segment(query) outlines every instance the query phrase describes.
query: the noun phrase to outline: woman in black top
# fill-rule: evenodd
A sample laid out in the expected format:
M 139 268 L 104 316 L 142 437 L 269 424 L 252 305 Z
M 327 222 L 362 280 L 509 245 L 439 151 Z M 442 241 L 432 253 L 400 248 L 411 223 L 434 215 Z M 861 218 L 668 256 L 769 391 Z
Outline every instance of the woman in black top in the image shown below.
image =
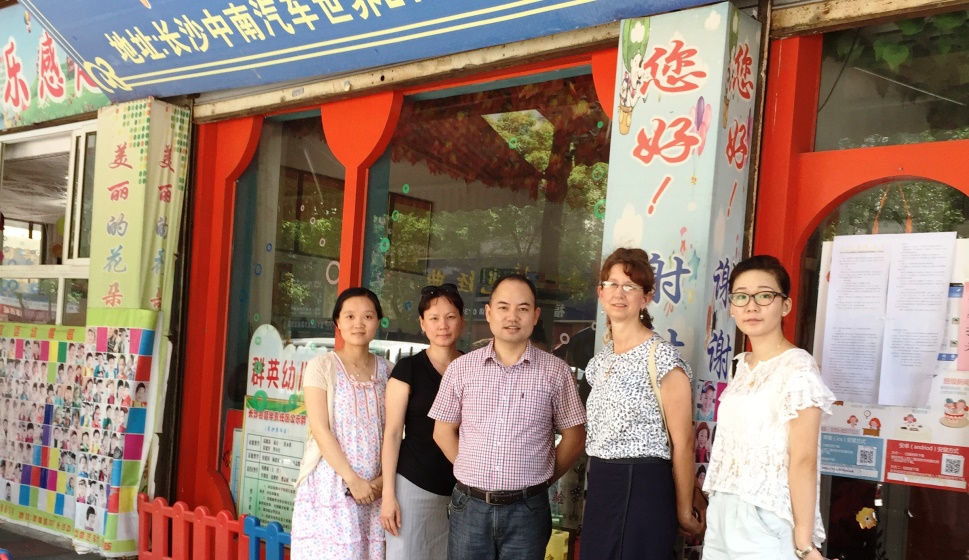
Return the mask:
M 421 327 L 429 341 L 429 348 L 416 355 L 401 359 L 394 368 L 386 389 L 386 420 L 382 454 L 383 491 L 380 520 L 386 532 L 386 560 L 443 560 L 447 558 L 448 536 L 447 506 L 455 484 L 452 465 L 433 440 L 434 421 L 427 416 L 436 397 L 442 377 L 450 363 L 461 354 L 455 346 L 463 328 L 463 301 L 454 284 L 447 283 L 440 286 L 427 286 L 421 290 L 421 299 L 418 307 Z

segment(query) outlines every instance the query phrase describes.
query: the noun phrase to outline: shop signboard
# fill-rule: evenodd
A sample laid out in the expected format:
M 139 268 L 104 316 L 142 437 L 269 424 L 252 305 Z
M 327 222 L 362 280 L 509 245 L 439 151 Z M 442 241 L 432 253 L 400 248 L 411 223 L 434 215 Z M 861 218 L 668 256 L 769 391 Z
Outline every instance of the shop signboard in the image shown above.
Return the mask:
M 153 96 L 169 96 L 265 84 L 362 70 L 509 43 L 602 24 L 626 18 L 668 12 L 708 3 L 704 0 L 513 0 L 320 0 L 231 2 L 227 0 L 150 0 L 115 2 L 108 7 L 100 0 L 22 0 L 35 19 L 43 22 L 114 102 Z
M 823 418 L 821 429 L 821 470 L 823 474 L 960 491 L 968 490 L 965 466 L 969 453 L 969 371 L 960 361 L 969 358 L 969 292 L 964 281 L 969 280 L 969 242 L 942 234 L 902 234 L 896 235 L 852 236 L 825 243 L 822 252 L 814 356 L 822 365 L 822 374 L 831 381 L 842 381 L 831 415 Z M 912 248 L 919 262 L 901 268 L 907 275 L 921 285 L 918 305 L 908 317 L 882 317 L 884 336 L 872 337 L 872 326 L 854 321 L 853 330 L 846 330 L 841 308 L 830 304 L 851 286 L 836 286 L 837 270 L 832 271 L 832 262 L 846 263 L 844 254 L 865 243 L 865 261 L 876 259 L 879 247 L 889 247 L 903 242 Z M 858 394 L 855 387 L 832 376 L 839 372 L 839 349 L 847 343 L 852 349 L 853 360 L 860 364 L 875 362 L 874 367 L 856 369 L 854 375 L 875 371 L 865 383 L 873 388 L 869 401 L 844 396 Z M 892 299 L 891 272 L 878 276 L 869 266 L 863 278 L 851 280 L 868 293 L 882 293 L 884 301 Z M 879 405 L 878 387 L 886 383 L 905 388 L 903 401 L 892 399 Z M 903 372 L 905 380 L 898 380 L 900 365 L 928 354 L 933 361 Z M 932 330 L 918 321 L 929 308 L 943 309 Z M 926 281 L 940 266 L 946 270 L 949 280 Z M 907 325 L 906 337 L 892 335 L 893 324 Z M 889 304 L 894 314 L 906 307 L 905 300 Z M 878 348 L 851 338 L 879 339 Z M 880 278 L 887 284 L 880 291 L 870 283 Z M 840 329 L 838 343 L 830 344 L 833 329 Z M 918 328 L 924 336 L 914 336 L 909 331 Z M 858 348 L 871 348 L 870 352 L 859 352 Z
M 0 10 L 0 48 L 3 52 L 0 64 L 3 68 L 1 84 L 2 94 L 0 131 L 94 111 L 110 102 L 91 78 L 67 53 L 50 28 L 38 22 L 18 3 Z
M 130 556 L 137 552 L 138 518 L 136 500 L 148 456 L 154 401 L 157 312 L 134 310 L 116 311 L 90 310 L 87 327 L 52 326 L 0 323 L 0 438 L 0 518 L 55 535 L 72 538 L 79 550 L 93 549 L 105 556 Z
M 306 409 L 302 399 L 302 380 L 308 362 L 317 355 L 327 351 L 325 347 L 284 345 L 278 332 L 272 325 L 263 325 L 256 329 L 250 342 L 246 396 L 243 417 L 241 463 L 237 501 L 239 513 L 254 515 L 265 521 L 279 521 L 287 531 L 291 529 L 292 510 L 295 498 L 295 485 L 308 436 Z

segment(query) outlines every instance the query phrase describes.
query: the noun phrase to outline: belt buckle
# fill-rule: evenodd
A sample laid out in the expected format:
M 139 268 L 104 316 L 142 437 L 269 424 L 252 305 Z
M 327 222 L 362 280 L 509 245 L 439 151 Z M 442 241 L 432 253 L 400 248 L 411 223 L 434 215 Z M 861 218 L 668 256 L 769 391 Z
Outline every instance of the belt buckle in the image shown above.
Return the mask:
M 485 500 L 486 504 L 491 505 L 499 505 L 501 504 L 492 503 L 491 499 L 492 495 L 493 494 L 497 494 L 496 492 L 486 491 L 485 494 Z

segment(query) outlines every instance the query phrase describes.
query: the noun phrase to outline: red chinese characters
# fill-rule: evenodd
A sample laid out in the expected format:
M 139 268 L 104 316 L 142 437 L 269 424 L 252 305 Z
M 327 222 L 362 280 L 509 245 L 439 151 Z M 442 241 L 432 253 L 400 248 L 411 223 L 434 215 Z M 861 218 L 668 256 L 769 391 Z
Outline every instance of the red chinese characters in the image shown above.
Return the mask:
M 65 95 L 65 79 L 58 62 L 53 40 L 45 29 L 41 35 L 38 54 L 39 60 L 38 98 L 42 101 L 48 98 L 54 101 L 61 101 Z
M 128 143 L 124 142 L 116 147 L 114 160 L 108 165 L 111 169 L 115 169 L 119 167 L 125 167 L 132 170 L 132 166 L 128 162 L 126 152 Z
M 746 43 L 738 46 L 732 61 L 732 67 L 731 71 L 732 77 L 730 87 L 740 95 L 740 97 L 750 101 L 753 89 L 753 82 L 751 78 L 752 70 L 752 59 L 750 52 L 749 45 Z
M 152 308 L 157 310 L 161 308 L 162 298 L 160 289 L 158 289 L 154 297 L 150 298 L 149 302 Z
M 110 284 L 107 294 L 101 298 L 107 307 L 117 307 L 122 304 L 124 295 L 122 294 L 118 281 Z
M 16 44 L 13 38 L 10 39 L 4 50 L 4 58 L 6 73 L 6 84 L 4 90 L 4 103 L 8 106 L 20 111 L 24 111 L 29 108 L 30 102 L 30 95 L 27 84 L 22 75 L 22 63 L 20 58 L 16 54 Z
M 83 94 L 85 90 L 96 93 L 100 92 L 100 90 L 91 77 L 87 73 L 83 71 L 79 65 L 75 65 L 74 90 L 75 96 L 79 96 Z
M 174 172 L 172 165 L 172 148 L 170 144 L 164 147 L 163 152 L 163 156 L 161 162 L 159 163 L 159 167 Z
M 747 124 L 741 124 L 738 120 L 734 119 L 733 125 L 728 132 L 727 143 L 725 150 L 725 155 L 729 163 L 734 166 L 739 170 L 743 169 L 749 155 L 748 136 Z
M 114 185 L 107 187 L 112 201 L 127 200 L 129 193 L 128 185 L 130 181 L 123 181 Z
M 683 41 L 674 39 L 669 46 L 655 46 L 651 56 L 644 62 L 642 67 L 646 74 L 646 78 L 640 87 L 640 94 L 645 95 L 651 85 L 665 93 L 681 93 L 699 89 L 700 81 L 707 76 L 706 72 L 699 69 L 695 58 L 699 51 L 695 48 L 687 47 Z
M 255 387 L 261 387 L 265 377 L 263 373 L 265 370 L 265 359 L 260 357 L 255 357 L 253 360 L 252 369 L 252 373 L 250 381 L 250 384 Z
M 266 376 L 267 388 L 279 388 L 279 368 L 280 362 L 276 359 L 270 359 L 268 362 L 269 367 Z
M 282 365 L 282 375 L 280 381 L 280 388 L 284 390 L 291 391 L 297 390 L 301 385 L 300 381 L 307 362 L 302 362 L 300 370 L 298 373 L 293 361 L 285 360 Z
M 172 198 L 172 184 L 167 184 L 158 186 L 159 194 L 159 201 L 166 203 L 170 203 Z
M 654 129 L 650 135 L 646 128 L 641 129 L 637 136 L 637 144 L 633 150 L 633 156 L 639 160 L 645 165 L 650 165 L 656 157 L 669 164 L 680 164 L 687 160 L 691 152 L 702 140 L 696 133 L 692 122 L 689 117 L 683 116 L 674 119 L 669 122 L 659 117 L 653 119 Z

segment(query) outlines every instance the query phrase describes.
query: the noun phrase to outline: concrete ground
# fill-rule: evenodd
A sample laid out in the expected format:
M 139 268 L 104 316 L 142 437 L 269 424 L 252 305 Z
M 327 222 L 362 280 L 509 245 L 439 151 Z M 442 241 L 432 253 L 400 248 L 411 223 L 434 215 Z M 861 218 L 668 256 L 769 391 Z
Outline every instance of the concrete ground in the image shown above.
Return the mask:
M 56 560 L 93 560 L 100 559 L 101 555 L 93 554 L 78 555 L 73 549 L 70 540 L 66 538 L 57 537 L 9 523 L 0 523 L 0 548 L 9 550 L 11 560 L 31 559 Z

